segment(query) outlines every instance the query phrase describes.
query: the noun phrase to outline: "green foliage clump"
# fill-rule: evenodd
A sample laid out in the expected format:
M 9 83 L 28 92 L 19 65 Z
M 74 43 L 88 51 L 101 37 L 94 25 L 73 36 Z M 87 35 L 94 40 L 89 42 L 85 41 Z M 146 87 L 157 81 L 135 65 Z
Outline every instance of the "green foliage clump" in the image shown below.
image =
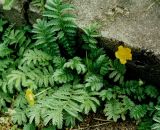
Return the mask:
M 43 16 L 47 18 L 49 22 L 49 24 L 48 24 L 50 28 L 53 28 L 53 32 L 55 32 L 55 38 L 57 38 L 57 41 L 69 55 L 73 55 L 75 51 L 75 38 L 77 27 L 74 21 L 75 21 L 75 16 L 72 14 L 67 12 L 74 9 L 74 7 L 72 5 L 68 4 L 64 4 L 63 5 L 62 0 L 48 0 L 46 3 L 45 8 L 45 12 L 44 10 Z
M 2 36 L 0 39 L 0 105 L 0 111 L 4 112 L 10 108 L 11 121 L 19 127 L 23 127 L 24 130 L 40 128 L 49 129 L 64 129 L 64 126 L 71 128 L 75 126 L 77 121 L 83 121 L 83 115 L 87 115 L 91 112 L 95 113 L 98 109 L 103 112 L 107 120 L 111 120 L 115 121 L 128 119 L 135 120 L 140 123 L 138 129 L 141 130 L 146 130 L 150 129 L 157 130 L 160 128 L 159 111 L 158 107 L 155 108 L 159 94 L 157 88 L 151 85 L 147 85 L 140 80 L 126 80 L 125 74 L 126 72 L 126 66 L 121 64 L 118 60 L 114 60 L 109 57 L 104 50 L 98 43 L 97 38 L 100 36 L 98 32 L 98 27 L 97 23 L 83 29 L 83 33 L 79 36 L 82 41 L 80 42 L 76 40 L 78 32 L 77 26 L 75 23 L 75 16 L 70 12 L 75 9 L 72 5 L 64 3 L 62 0 L 37 0 L 32 3 L 39 6 L 43 4 L 43 18 L 37 20 L 35 24 L 31 27 L 16 28 L 12 25 L 5 25 L 6 21 L 0 19 L 0 33 Z M 35 101 L 32 107 L 29 102 L 28 98 Z M 28 96 L 27 94 L 27 90 L 31 91 Z
M 151 130 L 159 130 L 160 128 L 160 107 L 158 105 L 156 108 L 156 112 L 153 117 L 153 120 L 154 122 L 151 128 L 153 129 Z

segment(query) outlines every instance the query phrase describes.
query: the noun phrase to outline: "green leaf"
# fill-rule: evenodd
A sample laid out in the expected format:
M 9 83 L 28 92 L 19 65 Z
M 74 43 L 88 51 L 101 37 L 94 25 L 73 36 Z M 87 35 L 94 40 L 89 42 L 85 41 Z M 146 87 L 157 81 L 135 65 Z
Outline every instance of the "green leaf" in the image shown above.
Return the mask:
M 153 129 L 151 130 L 159 130 L 160 128 L 160 107 L 158 105 L 156 108 L 156 112 L 153 117 L 153 120 L 154 122 L 151 128 Z
M 145 92 L 146 94 L 152 98 L 156 98 L 158 96 L 159 92 L 158 91 L 154 86 L 148 85 L 149 86 L 144 86 L 146 87 Z
M 9 56 L 11 54 L 12 50 L 8 48 L 5 44 L 0 44 L 0 53 L 1 51 L 0 56 L 2 58 L 6 56 Z
M 85 87 L 89 87 L 91 90 L 92 91 L 99 91 L 103 86 L 103 78 L 99 76 L 93 75 L 89 77 L 86 79 L 86 82 Z
M 26 114 L 24 110 L 20 109 L 16 108 L 18 109 L 15 109 L 15 114 L 14 112 L 11 118 L 11 119 L 15 125 L 17 123 L 19 125 L 25 124 L 27 121 L 27 119 Z
M 118 80 L 121 85 L 123 83 L 124 75 L 126 71 L 125 65 L 121 64 L 120 63 L 118 60 L 114 60 L 111 64 L 110 69 L 111 73 L 109 74 L 109 78 L 114 80 L 114 82 L 118 82 Z
M 12 93 L 13 92 L 13 88 L 15 88 L 19 91 L 23 90 L 22 89 L 22 86 L 21 88 L 22 84 L 24 84 L 26 80 L 26 75 L 24 74 L 25 73 L 19 70 L 14 70 L 12 71 L 11 72 L 11 73 L 7 75 L 8 83 L 9 87 L 9 91 Z
M 121 109 L 122 107 L 120 102 L 119 102 L 115 99 L 108 101 L 108 103 L 106 103 L 104 111 L 105 115 L 105 117 L 106 115 L 108 120 L 113 119 L 116 123 L 117 121 L 120 117 L 121 111 L 122 113 Z
M 33 25 L 33 29 L 32 31 L 34 34 L 33 38 L 36 39 L 36 43 L 32 46 L 35 47 L 37 47 L 35 48 L 41 49 L 47 53 L 53 56 L 59 56 L 60 54 L 60 52 L 58 44 L 56 42 L 57 39 L 55 35 L 54 28 L 50 27 L 48 22 L 47 21 L 38 19 L 37 21 L 38 22 Z M 45 58 L 46 56 L 50 59 L 51 57 L 46 54 L 45 53 Z M 36 55 L 39 54 L 43 55 L 41 54 L 43 53 L 38 53 L 37 51 Z
M 151 129 L 154 130 L 160 130 L 160 124 L 156 123 L 154 124 L 153 124 Z
M 73 57 L 75 58 L 69 60 L 68 62 L 64 64 L 64 68 L 69 68 L 73 70 L 74 68 L 76 70 L 78 74 L 82 74 L 80 73 L 84 74 L 86 71 L 86 66 L 85 65 L 81 63 L 81 58 L 77 57 Z
M 66 126 L 70 127 L 74 127 L 76 124 L 76 118 L 68 114 L 67 113 L 64 117 L 65 123 Z M 82 121 L 82 120 L 82 116 L 80 119 L 81 119 L 80 121 Z M 78 116 L 80 117 L 80 115 Z
M 42 128 L 42 130 L 57 130 L 55 126 L 50 126 L 48 127 Z
M 151 127 L 153 123 L 152 119 L 149 118 L 151 117 L 147 118 L 146 118 L 138 124 L 138 128 L 136 129 L 141 130 L 151 130 Z
M 27 116 L 29 117 L 29 122 L 31 123 L 35 123 L 37 126 L 40 124 L 41 117 L 40 119 L 41 113 L 41 107 L 38 105 L 34 106 L 29 109 L 29 112 Z M 34 122 L 34 121 L 35 121 L 36 122 Z
M 53 77 L 55 82 L 62 83 L 66 83 L 72 81 L 74 77 L 73 76 L 71 73 L 63 69 L 58 69 L 54 72 Z
M 100 97 L 101 97 L 103 101 L 107 99 L 108 100 L 110 100 L 115 97 L 115 94 L 113 94 L 113 90 L 109 88 L 110 89 L 104 90 L 103 89 L 100 93 Z
M 36 130 L 36 128 L 34 124 L 26 124 L 25 126 L 24 124 L 23 130 Z
M 123 101 L 123 108 L 125 111 L 133 109 L 134 106 L 135 108 L 135 105 L 133 101 L 131 101 L 131 99 L 126 96 L 124 97 L 122 103 Z
M 100 55 L 96 61 L 95 65 L 97 69 L 98 69 L 100 74 L 102 75 L 106 75 L 109 71 L 110 60 L 109 57 L 108 57 L 104 54 L 105 55 Z
M 48 62 L 52 60 L 52 57 L 46 53 L 40 50 L 36 49 L 32 50 L 28 50 L 24 53 L 24 57 L 21 61 L 21 64 L 25 64 L 30 65 L 32 63 L 36 65 L 36 64 L 43 65 L 48 65 L 49 63 Z
M 121 85 L 124 87 L 122 87 L 123 91 L 123 94 L 129 95 L 127 96 L 133 95 L 133 98 L 136 100 L 141 101 L 145 99 L 146 97 L 145 90 L 145 86 L 140 85 L 139 82 L 140 81 L 130 80 L 131 81 L 127 81 Z
M 66 63 L 66 59 L 62 57 L 55 57 L 53 61 L 54 65 L 55 65 L 56 69 L 60 69 L 63 68 L 64 64 Z
M 136 119 L 134 120 L 139 120 L 145 116 L 147 112 L 147 108 L 146 105 L 138 105 L 133 108 L 132 109 L 130 112 L 130 117 Z
M 63 118 L 62 109 L 60 109 L 55 111 L 53 110 L 45 112 L 44 119 L 44 125 L 47 125 L 49 122 L 50 120 L 52 123 L 52 125 L 57 125 L 57 126 L 60 130 L 62 128 L 62 124 L 63 120 L 62 122 Z
M 5 93 L 3 93 L 0 89 L 0 110 L 2 107 L 6 107 L 6 103 L 10 103 L 11 102 L 11 98 L 9 94 Z
M 100 104 L 99 100 L 95 97 L 92 96 L 88 94 L 86 94 L 84 98 L 84 101 L 81 105 L 81 109 L 85 112 L 83 113 L 87 114 L 92 110 L 94 112 L 96 112 L 98 104 L 99 106 Z
M 8 58 L 4 58 L 6 59 L 0 60 L 0 70 L 1 72 L 5 72 L 7 68 L 8 69 L 10 67 L 8 66 L 13 64 L 13 60 Z
M 6 24 L 6 21 L 5 21 L 1 19 L 0 20 L 0 32 L 4 31 L 3 30 L 3 25 Z
M 16 0 L 4 0 L 3 9 L 6 10 L 10 10 L 12 7 L 15 1 Z
M 70 11 L 67 10 L 72 10 L 73 8 L 74 7 L 69 4 L 65 4 L 60 0 L 48 0 L 46 3 L 45 8 L 45 12 L 44 10 L 43 16 L 48 18 L 49 20 L 49 26 L 56 32 L 56 36 L 54 36 L 58 38 L 58 41 L 64 49 L 63 51 L 66 52 L 67 55 L 71 56 L 75 53 L 75 49 L 72 47 L 75 46 L 75 42 L 76 30 L 75 18 L 73 14 L 72 15 Z
M 14 102 L 14 107 L 21 108 L 25 108 L 27 103 L 26 98 L 25 100 L 25 95 L 22 91 L 16 98 Z

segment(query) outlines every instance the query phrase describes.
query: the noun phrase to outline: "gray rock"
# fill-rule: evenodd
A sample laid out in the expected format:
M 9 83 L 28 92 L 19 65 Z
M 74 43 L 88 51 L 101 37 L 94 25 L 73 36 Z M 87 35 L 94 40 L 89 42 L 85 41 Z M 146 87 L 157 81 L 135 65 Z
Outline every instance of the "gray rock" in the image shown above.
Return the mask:
M 93 22 L 98 22 L 101 26 L 101 31 L 102 37 L 104 37 L 110 39 L 114 39 L 119 41 L 123 41 L 125 44 L 135 48 L 139 48 L 146 49 L 154 51 L 155 55 L 160 53 L 160 4 L 154 0 L 69 0 L 77 9 L 76 14 L 77 12 L 78 18 L 77 22 L 80 27 L 82 27 L 89 24 Z
M 3 10 L 2 4 L 3 2 L 3 0 L 0 0 L 0 7 L 1 17 L 3 17 L 9 21 L 9 22 L 18 26 L 24 25 L 26 22 L 24 14 L 23 5 L 23 1 L 19 0 L 17 0 L 15 4 L 13 6 L 11 10 Z

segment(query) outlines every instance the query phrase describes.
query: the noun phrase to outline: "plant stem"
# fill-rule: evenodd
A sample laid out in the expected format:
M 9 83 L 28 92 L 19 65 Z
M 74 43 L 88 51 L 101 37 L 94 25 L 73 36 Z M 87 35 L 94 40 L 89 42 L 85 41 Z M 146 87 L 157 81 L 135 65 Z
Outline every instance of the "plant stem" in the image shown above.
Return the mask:
M 38 96 L 51 88 L 51 87 L 48 88 L 36 94 L 35 97 Z

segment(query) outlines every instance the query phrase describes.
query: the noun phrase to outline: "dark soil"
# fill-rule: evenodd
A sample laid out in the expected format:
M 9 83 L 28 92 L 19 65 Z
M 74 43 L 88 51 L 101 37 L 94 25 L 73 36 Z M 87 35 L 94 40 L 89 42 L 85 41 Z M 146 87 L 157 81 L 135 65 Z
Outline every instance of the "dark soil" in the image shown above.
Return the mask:
M 116 123 L 112 121 L 108 121 L 105 119 L 107 118 L 102 115 L 98 114 L 91 114 L 85 118 L 83 123 L 80 123 L 76 128 L 72 129 L 69 130 L 136 130 L 136 126 L 135 122 L 130 121 L 118 122 Z

